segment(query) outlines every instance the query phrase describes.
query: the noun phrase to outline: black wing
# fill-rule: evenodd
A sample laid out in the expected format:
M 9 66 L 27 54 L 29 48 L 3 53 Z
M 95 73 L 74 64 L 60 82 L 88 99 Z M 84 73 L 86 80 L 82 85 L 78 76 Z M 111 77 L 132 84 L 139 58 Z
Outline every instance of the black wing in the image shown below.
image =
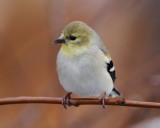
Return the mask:
M 111 60 L 107 62 L 106 61 L 107 69 L 107 70 L 111 77 L 113 81 L 114 82 L 115 82 L 116 76 L 115 70 L 112 60 Z
M 115 69 L 113 63 L 109 54 L 107 50 L 104 46 L 105 45 L 100 45 L 101 47 L 100 48 L 103 53 L 104 53 L 105 59 L 107 70 L 111 77 L 113 81 L 114 82 L 115 82 L 116 76 Z

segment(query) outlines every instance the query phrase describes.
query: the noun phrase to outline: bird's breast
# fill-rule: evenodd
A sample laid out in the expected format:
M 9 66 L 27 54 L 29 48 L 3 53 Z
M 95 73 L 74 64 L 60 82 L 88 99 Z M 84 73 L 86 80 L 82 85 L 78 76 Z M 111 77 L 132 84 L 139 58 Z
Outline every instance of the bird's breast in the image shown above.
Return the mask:
M 95 51 L 93 54 L 85 54 L 79 57 L 73 58 L 71 58 L 65 55 L 64 54 L 61 50 L 58 55 L 57 62 L 57 68 L 60 82 L 66 91 L 71 92 L 78 94 L 82 96 L 95 96 L 99 95 L 103 92 L 106 92 L 107 89 L 106 88 L 108 83 L 109 91 L 112 89 L 113 84 L 111 79 L 109 75 L 106 71 L 105 68 L 105 64 L 103 60 L 103 57 L 97 53 L 94 55 Z

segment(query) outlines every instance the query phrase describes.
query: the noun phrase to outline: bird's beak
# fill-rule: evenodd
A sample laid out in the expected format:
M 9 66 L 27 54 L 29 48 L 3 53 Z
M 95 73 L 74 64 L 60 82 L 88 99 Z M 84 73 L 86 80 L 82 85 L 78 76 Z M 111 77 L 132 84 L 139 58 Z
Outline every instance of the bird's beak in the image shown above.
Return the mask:
M 56 43 L 66 43 L 66 42 L 63 36 L 61 36 L 54 41 Z

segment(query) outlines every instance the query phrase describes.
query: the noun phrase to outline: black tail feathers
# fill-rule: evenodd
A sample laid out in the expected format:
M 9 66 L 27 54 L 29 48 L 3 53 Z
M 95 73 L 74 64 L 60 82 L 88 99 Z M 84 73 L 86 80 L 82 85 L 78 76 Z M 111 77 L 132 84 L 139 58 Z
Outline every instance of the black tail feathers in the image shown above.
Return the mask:
M 109 96 L 113 98 L 122 96 L 122 95 L 119 90 L 114 87 L 110 95 Z

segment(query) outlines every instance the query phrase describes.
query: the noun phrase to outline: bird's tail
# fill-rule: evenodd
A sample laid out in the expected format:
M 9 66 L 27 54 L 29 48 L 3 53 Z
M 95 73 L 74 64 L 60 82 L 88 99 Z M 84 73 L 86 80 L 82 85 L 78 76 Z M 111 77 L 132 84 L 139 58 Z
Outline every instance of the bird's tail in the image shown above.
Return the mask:
M 118 89 L 114 87 L 110 95 L 109 96 L 113 98 L 119 97 L 122 96 L 122 95 Z

